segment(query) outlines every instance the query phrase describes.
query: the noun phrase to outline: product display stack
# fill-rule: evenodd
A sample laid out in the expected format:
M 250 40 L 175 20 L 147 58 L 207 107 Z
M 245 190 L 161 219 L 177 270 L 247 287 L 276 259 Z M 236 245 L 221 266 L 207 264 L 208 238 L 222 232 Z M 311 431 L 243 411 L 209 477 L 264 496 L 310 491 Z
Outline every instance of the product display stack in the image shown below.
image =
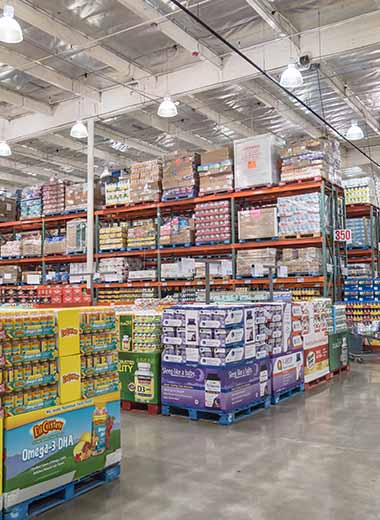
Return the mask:
M 343 183 L 345 191 L 345 197 L 347 205 L 354 204 L 371 204 L 377 206 L 379 205 L 377 194 L 376 186 L 374 180 L 370 177 L 361 177 L 361 178 L 345 180 Z
M 230 201 L 216 201 L 197 204 L 195 208 L 194 218 L 195 224 L 195 239 L 196 245 L 204 245 L 218 243 L 229 243 L 231 240 L 231 216 Z
M 102 226 L 99 230 L 99 247 L 100 251 L 124 250 L 127 248 L 128 234 L 128 222 L 121 222 Z
M 322 259 L 322 253 L 321 249 L 312 247 L 308 247 L 304 248 L 287 248 L 283 249 L 280 259 L 279 264 L 286 267 L 288 274 L 294 276 L 300 275 L 317 276 L 321 273 L 323 268 Z
M 25 187 L 21 192 L 20 207 L 20 220 L 24 220 L 32 218 L 40 217 L 42 214 L 42 200 L 41 187 L 39 186 Z M 13 218 L 8 220 L 14 220 Z
M 232 192 L 234 188 L 233 154 L 233 147 L 224 147 L 213 151 L 202 152 L 201 157 L 201 164 L 198 168 L 199 180 L 199 196 L 222 192 Z
M 308 236 L 319 236 L 321 233 L 321 227 L 322 223 L 320 211 L 320 193 L 312 193 L 286 197 L 279 197 L 277 205 L 279 218 L 279 236 L 285 238 Z
M 49 183 L 42 185 L 42 198 L 43 214 L 46 216 L 63 214 L 65 210 L 65 190 L 66 186 L 65 183 L 59 180 L 52 179 Z
M 270 361 L 265 351 L 259 353 L 255 331 L 254 305 L 194 305 L 176 306 L 164 311 L 162 321 L 162 341 L 163 345 L 161 390 L 162 396 L 162 413 L 166 415 L 175 414 L 182 414 L 194 419 L 212 417 L 221 424 L 229 424 L 270 405 L 271 388 Z
M 86 240 L 87 230 L 87 224 L 86 220 L 82 219 L 76 219 L 67 223 L 66 230 L 66 254 L 83 254 L 86 252 L 87 244 Z
M 105 204 L 109 207 L 121 205 L 128 205 L 130 201 L 130 178 L 129 173 L 123 171 L 118 177 L 112 177 L 110 181 L 105 184 Z
M 128 246 L 128 250 L 144 249 L 155 248 L 157 244 L 157 228 L 155 219 L 142 219 L 131 222 L 128 228 L 128 236 L 127 240 Z
M 238 279 L 243 278 L 252 278 L 262 276 L 268 276 L 271 267 L 273 274 L 275 274 L 277 265 L 278 253 L 277 249 L 273 248 L 264 248 L 262 249 L 242 250 L 237 252 L 236 271 L 236 275 Z
M 328 323 L 329 343 L 329 364 L 331 373 L 335 375 L 339 374 L 343 371 L 349 370 L 348 347 L 349 343 L 349 339 L 346 315 L 346 304 L 333 304 L 331 308 L 331 312 Z
M 194 222 L 193 218 L 182 216 L 174 216 L 170 217 L 166 217 L 162 219 L 160 229 L 160 247 L 173 246 L 181 246 L 192 245 L 194 241 Z
M 162 199 L 163 201 L 175 199 L 179 199 L 195 197 L 198 193 L 199 181 L 197 169 L 200 163 L 200 158 L 199 154 L 187 152 L 180 152 L 173 158 L 165 161 L 163 165 L 162 192 Z
M 112 350 L 117 348 L 115 337 L 115 314 L 108 309 L 95 308 L 79 309 L 72 308 L 47 311 L 23 310 L 2 311 L 0 315 L 0 338 L 5 364 L 5 417 L 2 421 L 3 433 L 3 506 L 8 516 L 14 518 L 27 518 L 29 514 L 29 504 L 60 492 L 63 497 L 76 495 L 80 479 L 96 474 L 103 477 L 103 481 L 111 481 L 120 475 L 121 446 L 120 441 L 120 394 L 118 388 L 117 363 Z M 85 358 L 92 357 L 91 369 L 96 375 L 82 370 L 81 348 Z M 103 369 L 111 355 L 112 361 L 107 370 Z M 100 356 L 99 364 L 93 360 Z
M 238 230 L 239 240 L 243 242 L 251 240 L 267 238 L 274 238 L 278 236 L 278 226 L 277 207 L 264 207 L 262 208 L 251 208 L 243 209 L 238 212 Z
M 121 312 L 118 315 L 119 343 L 119 373 L 121 385 L 121 400 L 123 410 L 144 410 L 151 414 L 156 414 L 160 412 L 161 394 L 160 382 L 161 376 L 161 323 L 162 313 L 152 310 L 141 311 Z
M 66 186 L 65 195 L 65 213 L 75 213 L 81 211 L 86 211 L 87 205 L 87 183 L 77 183 L 75 184 L 71 184 Z M 95 183 L 94 190 L 94 208 L 100 208 L 103 203 L 103 199 L 101 187 L 100 183 Z
M 132 164 L 130 171 L 130 203 L 135 204 L 143 202 L 159 202 L 161 195 L 162 169 L 162 161 L 158 159 L 141 163 Z
M 291 182 L 302 179 L 314 179 L 319 177 L 341 186 L 341 168 L 340 145 L 335 139 L 319 138 L 321 139 L 314 139 L 298 140 L 285 146 L 281 152 L 282 165 L 281 170 L 281 182 Z

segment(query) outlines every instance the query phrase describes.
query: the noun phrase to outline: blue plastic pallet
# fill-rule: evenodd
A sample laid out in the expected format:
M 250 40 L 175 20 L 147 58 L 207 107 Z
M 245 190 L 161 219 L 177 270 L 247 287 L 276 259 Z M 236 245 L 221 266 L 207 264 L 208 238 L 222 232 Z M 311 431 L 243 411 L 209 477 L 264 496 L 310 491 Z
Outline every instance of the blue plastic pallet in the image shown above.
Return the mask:
M 189 242 L 187 243 L 176 244 L 164 245 L 160 245 L 160 249 L 166 249 L 182 247 L 190 247 L 193 245 Z
M 216 245 L 227 244 L 231 244 L 231 240 L 225 240 L 223 241 L 206 241 L 196 242 L 195 246 L 203 246 Z
M 166 416 L 175 415 L 186 417 L 192 420 L 207 420 L 219 423 L 221 425 L 229 425 L 240 421 L 241 420 L 254 415 L 260 411 L 269 408 L 271 405 L 271 397 L 269 396 L 245 406 L 229 412 L 214 410 L 189 408 L 168 404 L 162 404 L 161 413 Z
M 253 243 L 271 241 L 278 241 L 279 239 L 279 237 L 269 237 L 265 238 L 247 239 L 241 239 L 240 238 L 239 243 Z
M 192 193 L 173 195 L 163 195 L 162 197 L 162 201 L 172 201 L 179 200 L 190 199 L 196 197 L 196 195 L 194 191 Z
M 299 394 L 304 392 L 305 388 L 304 389 L 304 384 L 301 384 L 286 390 L 276 393 L 272 394 L 271 403 L 274 404 L 274 405 L 291 398 Z
M 120 464 L 116 464 L 96 473 L 46 492 L 4 510 L 3 515 L 4 520 L 22 520 L 36 517 L 47 511 L 73 499 L 100 486 L 113 481 L 120 476 Z
M 129 251 L 128 250 L 127 248 L 122 248 L 120 249 L 100 249 L 100 253 L 117 253 Z
M 128 246 L 127 251 L 142 251 L 155 250 L 157 246 L 155 245 L 151 246 L 141 247 L 129 247 Z

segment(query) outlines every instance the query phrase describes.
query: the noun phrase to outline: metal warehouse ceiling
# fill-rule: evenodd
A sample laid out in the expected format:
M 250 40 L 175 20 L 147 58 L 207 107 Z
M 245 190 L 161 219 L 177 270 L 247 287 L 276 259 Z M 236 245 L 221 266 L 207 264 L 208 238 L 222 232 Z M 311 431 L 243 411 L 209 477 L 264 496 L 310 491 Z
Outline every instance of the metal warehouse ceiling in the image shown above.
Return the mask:
M 125 167 L 134 162 L 165 155 L 179 149 L 200 150 L 224 145 L 235 139 L 259 133 L 271 132 L 285 138 L 306 134 L 318 135 L 324 131 L 319 121 L 273 84 L 259 77 L 253 69 L 168 0 L 12 0 L 15 14 L 23 29 L 24 41 L 18 45 L 0 45 L 0 109 L 3 122 L 0 130 L 12 145 L 13 155 L 8 159 L 0 159 L 0 179 L 5 187 L 22 186 L 33 181 L 42 182 L 53 173 L 75 181 L 86 177 L 86 144 L 72 139 L 69 130 L 74 119 L 96 117 L 95 161 L 99 174 L 104 165 Z M 304 85 L 294 93 L 344 134 L 353 119 L 358 120 L 367 138 L 359 145 L 378 159 L 380 142 L 379 112 L 380 108 L 380 0 L 191 0 L 184 3 L 203 20 L 271 73 L 277 80 L 291 57 L 310 54 L 312 61 L 310 69 L 303 71 Z M 158 104 L 167 91 L 179 102 L 177 117 L 166 121 L 156 115 Z M 367 161 L 356 152 L 348 151 L 346 165 L 367 167 Z M 0 9 L 9 2 L 0 0 Z

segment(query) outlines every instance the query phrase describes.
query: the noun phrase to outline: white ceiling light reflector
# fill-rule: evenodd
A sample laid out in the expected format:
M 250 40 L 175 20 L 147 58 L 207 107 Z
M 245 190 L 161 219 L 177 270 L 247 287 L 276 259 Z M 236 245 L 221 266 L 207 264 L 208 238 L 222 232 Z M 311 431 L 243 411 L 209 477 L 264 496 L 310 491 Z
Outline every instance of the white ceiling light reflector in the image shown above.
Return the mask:
M 170 118 L 174 117 L 178 115 L 178 112 L 176 104 L 174 103 L 170 96 L 165 96 L 164 99 L 161 103 L 158 109 L 158 116 L 162 117 L 163 118 Z
M 289 63 L 288 67 L 282 74 L 280 80 L 280 85 L 290 90 L 301 87 L 303 84 L 303 78 L 301 73 L 298 69 L 295 63 Z
M 0 18 L 0 41 L 6 43 L 14 44 L 19 43 L 23 41 L 23 33 L 20 25 L 14 17 L 14 8 L 11 6 L 6 4 L 3 10 L 3 14 Z
M 88 132 L 86 127 L 84 123 L 80 120 L 78 120 L 73 126 L 70 133 L 71 137 L 78 139 L 84 139 L 88 137 Z
M 111 173 L 108 167 L 109 166 L 105 166 L 103 171 L 101 175 L 100 174 L 100 179 L 103 180 L 109 177 L 111 177 Z
M 348 130 L 346 134 L 346 138 L 352 141 L 364 139 L 364 133 L 356 121 L 352 121 L 351 126 Z
M 3 157 L 7 157 L 12 155 L 11 149 L 9 145 L 4 141 L 1 141 L 0 144 L 0 156 Z

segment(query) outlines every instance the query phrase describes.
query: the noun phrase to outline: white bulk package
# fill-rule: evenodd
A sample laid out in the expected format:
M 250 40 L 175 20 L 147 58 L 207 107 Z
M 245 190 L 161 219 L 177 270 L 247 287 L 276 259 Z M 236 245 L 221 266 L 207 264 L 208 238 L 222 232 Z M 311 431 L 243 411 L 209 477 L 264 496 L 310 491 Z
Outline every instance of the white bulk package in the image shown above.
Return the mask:
M 261 185 L 272 184 L 278 183 L 280 179 L 280 171 L 281 165 L 280 152 L 284 142 L 271 134 L 264 134 L 243 139 L 237 140 L 234 143 L 235 169 L 235 190 L 243 189 Z

